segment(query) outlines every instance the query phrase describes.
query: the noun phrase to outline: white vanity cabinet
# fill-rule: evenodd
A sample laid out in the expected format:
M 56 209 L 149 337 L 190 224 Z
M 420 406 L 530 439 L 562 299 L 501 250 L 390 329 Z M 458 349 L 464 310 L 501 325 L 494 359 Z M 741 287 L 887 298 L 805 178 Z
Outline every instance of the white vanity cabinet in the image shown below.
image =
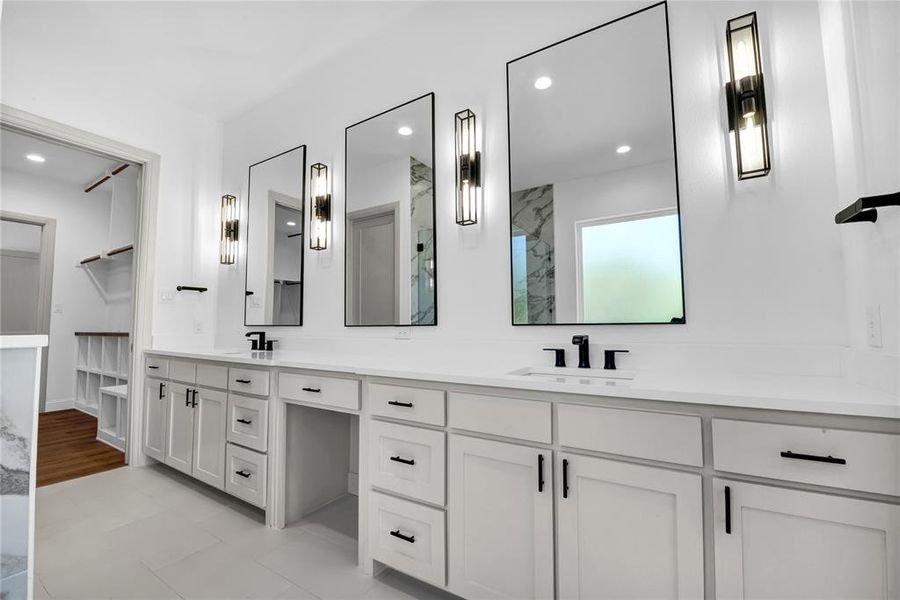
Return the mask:
M 165 463 L 166 464 L 187 474 L 192 474 L 193 464 L 193 447 L 194 413 L 192 405 L 192 388 L 180 383 L 171 382 L 166 385 L 168 402 L 167 415 Z
M 895 599 L 900 597 L 900 506 L 884 503 L 719 479 L 714 479 L 716 597 L 722 600 L 760 598 L 798 599 L 819 598 L 846 599 Z
M 219 489 L 224 489 L 224 481 L 227 399 L 224 392 L 188 386 L 176 383 L 168 383 L 168 412 L 164 463 Z
M 159 461 L 164 461 L 166 452 L 166 437 L 168 408 L 167 383 L 159 379 L 149 378 L 145 380 L 143 414 L 143 431 L 142 440 L 143 450 L 146 455 Z
M 449 534 L 448 538 L 449 590 L 466 598 L 546 599 L 554 596 L 554 560 L 552 452 L 546 450 L 460 435 L 451 435 L 449 445 L 448 489 Z

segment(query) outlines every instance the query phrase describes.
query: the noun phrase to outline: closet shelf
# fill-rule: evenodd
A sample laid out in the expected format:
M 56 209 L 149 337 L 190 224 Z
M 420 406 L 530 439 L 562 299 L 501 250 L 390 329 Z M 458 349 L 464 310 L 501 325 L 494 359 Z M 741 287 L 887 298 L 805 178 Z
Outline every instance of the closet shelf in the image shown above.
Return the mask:
M 877 218 L 877 208 L 892 206 L 900 206 L 900 192 L 860 198 L 855 202 L 839 212 L 835 216 L 835 224 L 841 224 L 859 222 L 876 222 Z
M 119 261 L 125 259 L 130 259 L 130 254 L 133 250 L 133 244 L 111 249 L 99 254 L 88 257 L 79 262 L 79 266 L 84 266 L 89 265 L 93 266 L 102 264 L 105 265 L 115 261 Z

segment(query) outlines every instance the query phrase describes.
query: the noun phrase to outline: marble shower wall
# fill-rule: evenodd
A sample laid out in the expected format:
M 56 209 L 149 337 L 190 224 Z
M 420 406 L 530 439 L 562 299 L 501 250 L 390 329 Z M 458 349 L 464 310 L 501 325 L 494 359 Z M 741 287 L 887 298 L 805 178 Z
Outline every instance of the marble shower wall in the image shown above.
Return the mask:
M 514 322 L 518 324 L 546 324 L 555 323 L 555 306 L 556 302 L 554 260 L 554 223 L 553 184 L 512 192 L 512 237 L 525 236 L 524 269 L 526 275 L 523 289 L 521 281 L 514 281 Z M 518 265 L 520 271 L 524 265 Z
M 411 231 L 411 300 L 410 323 L 424 325 L 435 324 L 434 231 L 434 214 L 433 169 L 410 156 Z

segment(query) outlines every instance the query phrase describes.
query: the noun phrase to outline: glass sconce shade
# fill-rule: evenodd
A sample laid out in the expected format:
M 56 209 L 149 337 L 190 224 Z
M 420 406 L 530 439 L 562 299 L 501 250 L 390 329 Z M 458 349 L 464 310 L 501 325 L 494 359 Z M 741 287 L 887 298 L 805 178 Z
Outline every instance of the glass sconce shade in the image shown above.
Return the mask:
M 476 116 L 469 108 L 455 114 L 455 149 L 456 165 L 455 172 L 456 194 L 456 223 L 460 225 L 471 225 L 478 222 L 478 205 L 481 188 L 481 155 L 476 146 Z
M 770 163 L 764 83 L 761 63 L 756 13 L 754 12 L 728 21 L 726 35 L 730 80 L 726 85 L 729 128 L 733 133 L 738 180 L 766 176 L 770 170 Z
M 238 207 L 236 197 L 232 195 L 223 195 L 221 202 L 221 225 L 220 248 L 220 263 L 230 265 L 235 263 L 238 247 L 239 222 L 238 215 Z
M 323 250 L 327 249 L 331 217 L 331 201 L 330 184 L 327 166 L 322 163 L 316 163 L 311 166 L 310 181 L 310 250 Z

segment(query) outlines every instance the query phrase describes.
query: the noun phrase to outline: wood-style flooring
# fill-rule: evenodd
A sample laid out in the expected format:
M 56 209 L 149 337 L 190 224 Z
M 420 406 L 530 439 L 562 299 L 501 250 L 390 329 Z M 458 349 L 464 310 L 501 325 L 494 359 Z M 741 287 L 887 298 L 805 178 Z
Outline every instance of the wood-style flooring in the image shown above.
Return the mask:
M 97 424 L 96 418 L 74 409 L 39 414 L 37 465 L 37 487 L 44 486 L 125 466 L 125 457 L 124 453 L 96 440 Z

